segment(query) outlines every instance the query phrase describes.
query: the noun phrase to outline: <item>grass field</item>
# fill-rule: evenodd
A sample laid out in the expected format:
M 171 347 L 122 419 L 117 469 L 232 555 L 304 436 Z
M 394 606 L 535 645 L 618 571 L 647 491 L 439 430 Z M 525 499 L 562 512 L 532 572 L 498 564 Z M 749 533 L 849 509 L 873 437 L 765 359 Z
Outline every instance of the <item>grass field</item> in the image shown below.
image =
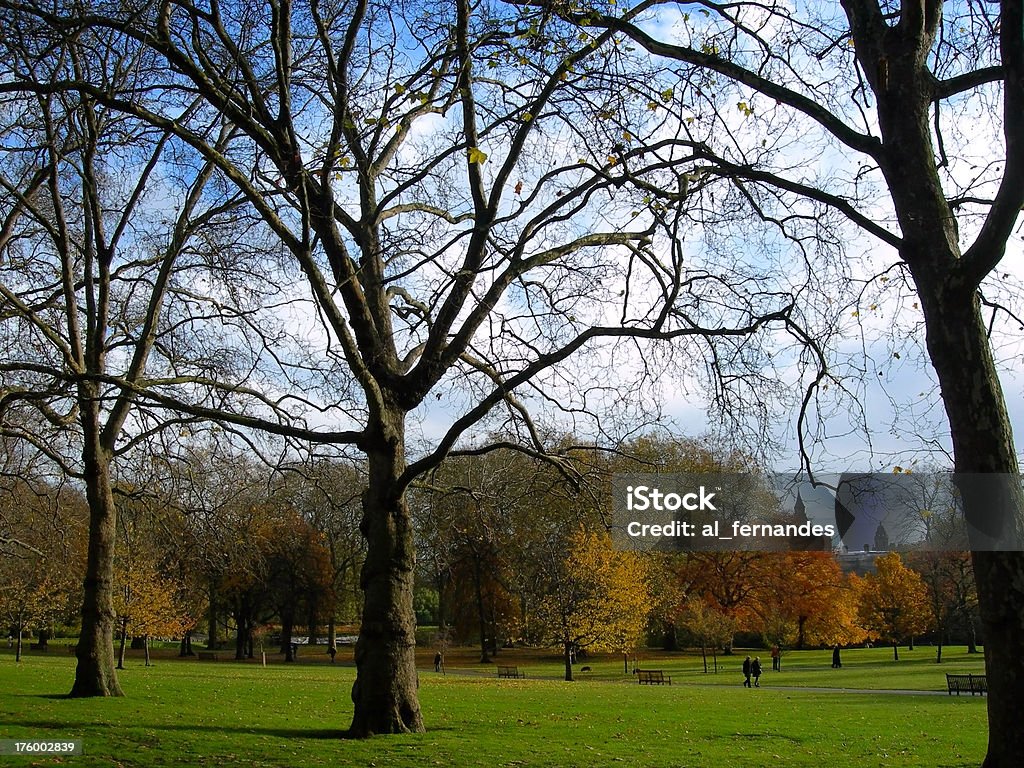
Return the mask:
M 0 653 L 0 738 L 81 739 L 86 755 L 61 758 L 0 757 L 0 765 L 147 766 L 430 766 L 858 766 L 979 766 L 985 750 L 985 702 L 980 697 L 893 693 L 889 690 L 943 691 L 945 671 L 981 671 L 981 658 L 955 651 L 941 667 L 934 664 L 933 648 L 919 648 L 894 664 L 890 649 L 845 650 L 842 670 L 831 670 L 831 652 L 791 652 L 784 657 L 782 673 L 766 671 L 760 690 L 742 689 L 738 666 L 743 656 L 728 658 L 720 675 L 704 675 L 699 656 L 649 654 L 641 659 L 642 667 L 663 669 L 673 677 L 673 686 L 638 686 L 622 673 L 622 659 L 594 657 L 583 662 L 593 668 L 572 685 L 555 679 L 562 671 L 556 657 L 515 651 L 505 653 L 499 662 L 519 664 L 530 676 L 525 680 L 497 681 L 493 668 L 477 664 L 471 651 L 449 653 L 446 677 L 433 672 L 425 648 L 420 693 L 428 733 L 351 742 L 340 737 L 352 714 L 348 693 L 355 672 L 349 664 L 328 664 L 310 649 L 296 665 L 184 661 L 158 657 L 153 668 L 132 657 L 120 675 L 125 699 L 73 700 L 62 698 L 72 681 L 74 660 L 69 654 L 30 655 L 18 666 L 9 653 Z M 842 692 L 842 688 L 876 690 L 868 693 Z

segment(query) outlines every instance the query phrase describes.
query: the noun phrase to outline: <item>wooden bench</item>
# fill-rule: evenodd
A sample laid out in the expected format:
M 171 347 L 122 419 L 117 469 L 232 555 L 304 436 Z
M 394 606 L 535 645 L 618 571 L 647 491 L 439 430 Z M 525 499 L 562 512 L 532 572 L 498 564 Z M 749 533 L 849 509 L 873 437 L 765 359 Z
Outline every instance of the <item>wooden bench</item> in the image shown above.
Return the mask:
M 946 673 L 948 692 L 950 696 L 955 691 L 959 697 L 961 691 L 966 692 L 970 692 L 972 696 L 976 694 L 983 695 L 987 694 L 987 679 L 986 675 L 962 674 L 952 674 Z
M 517 679 L 521 678 L 525 678 L 525 672 L 520 671 L 517 666 L 499 666 L 497 669 L 498 678 L 513 678 Z
M 219 660 L 219 653 L 215 651 L 198 651 L 198 660 L 208 660 L 215 661 Z
M 662 670 L 637 670 L 638 684 L 659 684 L 657 685 L 667 684 L 671 685 L 671 677 L 666 677 Z
M 49 645 L 44 645 L 40 643 L 31 643 L 29 646 L 29 650 L 36 651 L 40 651 L 45 652 L 49 650 Z

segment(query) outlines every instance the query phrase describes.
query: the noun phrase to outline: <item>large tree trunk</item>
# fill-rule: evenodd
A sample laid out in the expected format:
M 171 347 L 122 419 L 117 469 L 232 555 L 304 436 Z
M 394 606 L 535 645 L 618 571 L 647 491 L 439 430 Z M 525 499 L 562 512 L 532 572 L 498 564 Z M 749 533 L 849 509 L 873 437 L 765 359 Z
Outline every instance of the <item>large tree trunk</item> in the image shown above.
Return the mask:
M 933 151 L 932 128 L 934 75 L 927 68 L 941 18 L 941 4 L 906 4 L 898 27 L 885 27 L 875 3 L 844 1 L 854 35 L 855 50 L 876 96 L 883 151 L 877 156 L 889 186 L 902 235 L 900 254 L 910 268 L 924 315 L 928 353 L 939 382 L 953 445 L 956 471 L 966 517 L 974 529 L 970 540 L 984 636 L 988 681 L 989 744 L 984 768 L 1007 768 L 1018 765 L 1024 750 L 1024 730 L 1018 726 L 1024 707 L 1024 557 L 1021 529 L 1024 509 L 1017 486 L 999 480 L 1019 472 L 1010 424 L 978 297 L 978 282 L 1003 256 L 1006 239 L 998 235 L 972 245 L 970 270 L 965 268 L 955 214 L 945 196 Z M 1019 3 L 1005 3 L 1003 53 L 1015 56 L 1021 33 Z M 980 551 L 989 544 L 979 532 L 1007 539 L 1009 552 Z M 965 481 L 965 475 L 990 475 L 984 483 Z M 1020 89 L 1019 79 L 1004 86 Z
M 1019 472 L 1010 424 L 977 297 L 972 289 L 969 295 L 932 294 L 924 303 L 929 351 L 938 376 L 953 438 L 956 473 L 969 476 L 960 486 L 966 518 L 972 527 L 972 554 L 984 640 L 984 651 L 989 684 L 988 709 L 990 739 L 984 768 L 1016 767 L 1024 750 L 1024 730 L 1018 727 L 1024 712 L 1024 637 L 1024 552 L 1018 551 L 1022 543 L 1021 533 L 1022 507 L 1019 484 L 1008 480 Z M 987 545 L 994 539 L 1000 540 L 1000 546 L 1015 546 L 1016 551 L 980 551 L 979 544 Z M 978 475 L 989 475 L 977 482 Z
M 108 452 L 101 445 L 95 412 L 97 400 L 85 400 L 82 407 L 93 412 L 83 417 L 85 443 L 83 453 L 87 499 L 90 511 L 88 552 L 82 611 L 82 627 L 76 651 L 77 663 L 75 679 L 70 695 L 74 697 L 123 696 L 116 676 L 113 645 L 115 618 L 113 608 L 113 567 L 116 536 L 116 510 L 110 480 L 110 460 Z
M 572 643 L 569 641 L 564 641 L 563 644 L 564 677 L 565 681 L 573 682 L 572 657 Z
M 355 652 L 357 675 L 351 694 L 355 709 L 349 735 L 358 738 L 387 733 L 422 732 L 424 727 L 417 694 L 418 680 L 415 664 L 415 614 L 413 608 L 413 573 L 415 558 L 411 516 L 397 481 L 405 467 L 404 446 L 404 415 L 381 414 L 382 434 L 375 434 L 367 452 L 369 476 L 367 488 L 363 495 L 363 514 L 361 530 L 368 544 L 360 582 L 365 595 L 362 620 Z

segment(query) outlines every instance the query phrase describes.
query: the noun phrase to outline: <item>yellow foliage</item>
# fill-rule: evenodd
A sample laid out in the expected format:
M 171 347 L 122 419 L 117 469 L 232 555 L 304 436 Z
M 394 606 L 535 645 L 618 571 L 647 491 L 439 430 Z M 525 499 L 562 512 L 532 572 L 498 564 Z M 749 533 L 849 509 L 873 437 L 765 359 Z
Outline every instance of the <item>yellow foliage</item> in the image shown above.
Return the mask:
M 541 602 L 537 614 L 548 636 L 555 642 L 607 650 L 627 650 L 636 646 L 642 636 L 652 604 L 647 562 L 637 553 L 616 551 L 608 534 L 581 530 L 571 537 L 559 571 L 559 578 Z
M 898 553 L 892 552 L 876 558 L 876 572 L 867 574 L 863 578 L 851 577 L 858 599 L 858 621 L 863 628 L 873 635 L 895 643 L 900 640 L 927 631 L 932 621 L 932 613 L 928 603 L 928 593 L 920 574 L 904 565 Z
M 114 610 L 119 623 L 128 636 L 156 636 L 179 637 L 196 623 L 178 603 L 175 584 L 160 574 L 150 561 L 149 562 L 121 563 L 115 572 L 116 589 L 114 595 Z

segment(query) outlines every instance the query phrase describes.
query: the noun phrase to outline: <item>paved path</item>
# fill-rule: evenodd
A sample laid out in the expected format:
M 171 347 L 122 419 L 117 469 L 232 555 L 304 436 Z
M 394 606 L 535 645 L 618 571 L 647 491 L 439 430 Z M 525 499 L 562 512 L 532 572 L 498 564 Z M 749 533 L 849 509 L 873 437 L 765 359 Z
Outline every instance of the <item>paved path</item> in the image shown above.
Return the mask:
M 874 689 L 835 687 L 819 687 L 763 684 L 759 687 L 765 690 L 823 693 L 835 693 L 865 695 L 937 696 L 949 696 L 947 690 Z M 446 668 L 446 675 L 473 677 L 489 679 L 497 677 L 496 664 L 494 672 L 474 669 L 458 668 Z M 714 688 L 728 688 L 728 685 L 675 678 L 674 683 L 678 685 Z M 526 680 L 563 680 L 563 675 L 529 675 Z M 602 682 L 635 683 L 632 679 L 623 678 L 621 681 L 609 680 L 605 678 L 595 678 Z M 575 672 L 575 679 L 582 682 L 590 679 L 587 673 Z M 429 674 L 439 674 L 429 670 L 420 670 Z M 742 687 L 740 682 L 734 687 Z

